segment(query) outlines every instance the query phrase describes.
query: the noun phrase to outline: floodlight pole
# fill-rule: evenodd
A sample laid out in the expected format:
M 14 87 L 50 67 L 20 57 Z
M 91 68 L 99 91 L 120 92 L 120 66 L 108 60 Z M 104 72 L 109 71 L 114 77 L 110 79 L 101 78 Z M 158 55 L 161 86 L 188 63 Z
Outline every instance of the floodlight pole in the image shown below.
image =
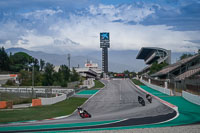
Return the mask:
M 33 91 L 34 85 L 34 63 L 32 66 L 32 96 L 33 98 L 33 93 L 34 89 Z
M 70 58 L 71 58 L 69 53 L 68 56 L 68 66 L 70 70 Z

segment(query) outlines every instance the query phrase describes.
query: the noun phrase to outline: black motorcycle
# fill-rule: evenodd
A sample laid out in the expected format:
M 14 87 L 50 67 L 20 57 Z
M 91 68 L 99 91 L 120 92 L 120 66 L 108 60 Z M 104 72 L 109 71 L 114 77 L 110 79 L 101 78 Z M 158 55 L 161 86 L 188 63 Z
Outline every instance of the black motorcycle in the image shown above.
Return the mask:
M 138 97 L 138 102 L 143 106 L 145 106 L 145 102 L 143 98 L 139 96 Z
M 147 93 L 146 98 L 149 102 L 150 103 L 152 103 L 152 97 L 149 93 L 148 95 Z

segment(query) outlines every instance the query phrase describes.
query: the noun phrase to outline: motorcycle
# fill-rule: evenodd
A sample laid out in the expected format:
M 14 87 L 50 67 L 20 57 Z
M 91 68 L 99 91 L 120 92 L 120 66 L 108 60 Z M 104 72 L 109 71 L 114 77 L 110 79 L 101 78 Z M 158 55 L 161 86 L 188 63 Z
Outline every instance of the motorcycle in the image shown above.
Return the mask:
M 83 108 L 78 108 L 78 114 L 79 114 L 81 118 L 91 118 L 92 117 L 91 114 L 90 114 L 85 110 L 81 109 Z
M 149 93 L 148 95 L 147 93 L 146 98 L 149 102 L 150 103 L 152 103 L 152 97 Z
M 139 96 L 138 97 L 138 102 L 143 106 L 145 106 L 145 102 L 143 98 Z

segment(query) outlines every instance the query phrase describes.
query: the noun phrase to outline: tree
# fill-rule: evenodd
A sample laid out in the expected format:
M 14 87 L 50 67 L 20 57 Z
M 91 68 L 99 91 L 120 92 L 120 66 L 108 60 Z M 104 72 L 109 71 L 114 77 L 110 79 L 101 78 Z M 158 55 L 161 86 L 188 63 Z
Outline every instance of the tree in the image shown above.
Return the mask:
M 9 69 L 9 65 L 10 61 L 8 56 L 6 52 L 5 51 L 4 47 L 3 47 L 1 48 L 0 49 L 0 71 L 8 71 Z
M 194 56 L 191 54 L 187 54 L 185 53 L 180 56 L 180 60 L 182 60 L 189 57 Z
M 23 69 L 28 70 L 28 68 L 31 62 L 33 62 L 33 58 L 29 55 L 23 52 L 17 52 L 19 53 L 15 53 L 15 54 L 10 56 L 10 60 L 11 62 L 10 67 L 12 72 L 13 71 L 18 72 Z
M 79 74 L 75 71 L 74 67 L 72 71 L 71 80 L 72 82 L 77 81 L 81 80 L 80 79 L 80 78 Z
M 49 86 L 53 85 L 54 79 L 53 74 L 54 76 L 54 68 L 53 64 L 47 63 L 44 69 L 44 76 L 43 85 L 48 86 Z
M 39 71 L 39 67 L 40 68 L 38 59 L 35 58 L 33 59 L 34 71 Z
M 41 59 L 40 60 L 40 71 L 43 71 L 45 65 L 45 61 Z
M 69 82 L 70 76 L 70 69 L 65 65 L 61 65 L 58 72 L 59 77 L 59 81 L 62 87 L 67 87 L 67 83 Z
M 29 72 L 24 70 L 21 70 L 19 74 L 20 85 L 23 86 L 31 86 L 32 84 L 32 76 L 31 78 L 32 74 L 32 73 Z
M 39 71 L 34 71 L 34 85 L 37 86 L 42 86 L 44 79 L 44 75 Z
M 149 74 L 152 74 L 159 71 L 163 68 L 168 65 L 166 62 L 164 62 L 160 64 L 159 65 L 156 61 L 155 64 L 154 62 L 150 68 L 150 70 Z

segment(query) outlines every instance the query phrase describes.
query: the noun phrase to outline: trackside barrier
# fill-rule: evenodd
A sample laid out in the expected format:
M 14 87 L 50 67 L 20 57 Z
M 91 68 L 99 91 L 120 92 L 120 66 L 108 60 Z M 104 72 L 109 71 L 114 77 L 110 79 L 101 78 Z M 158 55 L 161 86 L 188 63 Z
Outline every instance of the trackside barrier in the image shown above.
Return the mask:
M 65 94 L 60 94 L 62 95 L 50 98 L 41 98 L 41 101 L 42 105 L 49 105 L 57 103 L 66 99 L 67 97 L 67 95 Z
M 172 93 L 170 89 L 162 88 L 162 87 L 151 84 L 141 79 L 140 80 L 140 81 L 149 87 L 156 90 L 168 95 L 171 95 Z
M 182 91 L 182 97 L 191 102 L 195 104 L 200 105 L 200 96 L 189 93 L 185 91 Z
M 54 88 L 55 89 L 48 88 L 50 89 L 46 88 L 33 88 L 33 91 L 36 93 L 46 93 L 46 90 L 50 90 L 49 94 L 50 93 L 54 94 L 61 93 L 69 93 L 75 90 L 71 89 L 64 89 L 56 88 L 58 89 Z M 0 87 L 0 92 L 11 92 L 16 93 L 14 92 L 19 93 L 30 93 L 32 92 L 32 88 L 10 88 Z
M 12 109 L 13 107 L 13 102 L 9 101 L 0 101 L 0 109 Z
M 6 107 L 6 101 L 0 101 L 0 109 L 5 109 Z
M 60 96 L 53 97 L 49 98 L 44 98 L 36 99 L 32 99 L 32 106 L 35 106 L 48 105 L 54 104 L 62 101 L 66 99 L 67 97 L 67 95 L 63 93 L 61 94 L 60 95 Z
M 41 100 L 42 99 L 32 99 L 32 106 L 41 106 L 42 105 Z

